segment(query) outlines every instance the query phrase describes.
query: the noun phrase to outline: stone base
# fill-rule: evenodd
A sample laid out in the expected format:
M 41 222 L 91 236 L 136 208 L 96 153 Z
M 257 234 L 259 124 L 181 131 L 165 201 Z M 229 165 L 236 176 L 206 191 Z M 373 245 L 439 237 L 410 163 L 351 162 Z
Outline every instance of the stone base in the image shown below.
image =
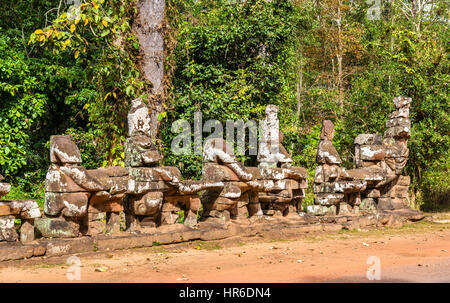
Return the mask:
M 9 215 L 5 216 L 0 216 L 0 241 L 14 242 L 17 241 L 18 237 L 17 233 L 15 229 L 14 220 L 15 222 L 15 216 Z
M 314 205 L 311 205 L 307 206 L 307 214 L 315 216 L 326 216 L 324 215 L 331 216 L 336 215 L 336 206 L 332 205 L 333 206 Z
M 382 211 L 375 215 L 351 216 L 312 216 L 305 214 L 294 219 L 283 217 L 271 219 L 262 217 L 239 222 L 224 222 L 220 219 L 201 221 L 196 229 L 189 228 L 180 224 L 175 224 L 171 226 L 164 226 L 157 228 L 146 228 L 137 233 L 122 232 L 116 235 L 100 235 L 92 237 L 83 237 L 72 239 L 38 239 L 31 244 L 13 243 L 4 242 L 0 244 L 0 261 L 16 260 L 38 256 L 44 256 L 48 257 L 66 255 L 71 255 L 79 253 L 92 253 L 92 251 L 109 252 L 118 249 L 125 249 L 141 247 L 149 247 L 158 244 L 168 244 L 198 240 L 206 241 L 223 239 L 233 237 L 249 237 L 259 235 L 268 238 L 272 237 L 278 239 L 297 238 L 299 234 L 315 232 L 334 231 L 344 229 L 364 228 L 388 226 L 400 226 L 406 222 L 412 222 L 424 219 L 424 214 L 418 211 L 410 210 Z
M 20 236 L 20 240 L 22 243 L 26 243 L 31 242 L 35 240 L 34 220 L 35 219 L 22 219 L 21 222 Z
M 66 220 L 63 218 L 39 218 L 35 220 L 35 228 L 37 235 L 47 238 L 74 238 L 80 235 L 80 222 Z

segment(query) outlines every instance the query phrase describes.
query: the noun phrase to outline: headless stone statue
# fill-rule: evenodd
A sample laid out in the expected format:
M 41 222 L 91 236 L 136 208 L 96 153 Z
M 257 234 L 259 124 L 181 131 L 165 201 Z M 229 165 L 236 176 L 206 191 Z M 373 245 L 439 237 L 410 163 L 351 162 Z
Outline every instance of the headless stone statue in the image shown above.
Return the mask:
M 238 160 L 235 156 L 233 150 L 229 144 L 225 140 L 221 138 L 214 138 L 206 141 L 204 146 L 203 155 L 203 159 L 205 163 L 215 163 L 227 166 L 229 168 L 238 176 L 240 180 L 244 181 L 248 181 L 252 179 L 252 174 L 246 171 L 243 165 Z
M 261 140 L 259 146 L 258 155 L 257 159 L 259 163 L 259 167 L 277 167 L 290 168 L 293 159 L 282 145 L 283 136 L 279 130 L 278 107 L 270 104 L 266 108 L 266 117 L 261 126 Z
M 348 212 L 352 212 L 352 206 L 360 204 L 360 191 L 364 190 L 366 186 L 366 182 L 352 179 L 344 168 L 339 166 L 342 162 L 340 157 L 332 142 L 334 135 L 334 124 L 329 120 L 324 120 L 322 124 L 322 129 L 320 137 L 320 141 L 316 155 L 316 161 L 318 165 L 316 168 L 314 182 L 315 204 L 307 207 L 308 213 L 315 215 L 335 215 L 337 210 L 339 213 Z

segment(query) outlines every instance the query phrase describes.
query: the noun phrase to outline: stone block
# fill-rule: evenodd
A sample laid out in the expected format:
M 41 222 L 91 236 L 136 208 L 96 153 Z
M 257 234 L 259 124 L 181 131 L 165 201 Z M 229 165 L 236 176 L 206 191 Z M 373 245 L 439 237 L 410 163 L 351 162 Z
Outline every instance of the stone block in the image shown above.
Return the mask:
M 391 198 L 387 198 L 383 197 L 384 198 L 378 198 L 377 208 L 380 210 L 389 210 L 393 209 L 392 201 Z
M 161 210 L 163 202 L 163 192 L 149 192 L 139 197 L 134 196 L 130 199 L 132 202 L 132 207 L 134 214 L 139 215 L 155 215 Z
M 178 222 L 180 216 L 176 213 L 171 211 L 163 211 L 162 210 L 160 219 L 160 223 L 162 226 L 166 225 L 170 225 L 174 224 Z
M 385 176 L 385 172 L 384 171 L 381 167 L 376 166 L 372 166 L 370 167 L 362 168 L 347 170 L 347 174 L 353 179 L 355 180 L 372 181 L 380 181 L 384 180 Z
M 119 166 L 109 166 L 107 167 L 103 167 L 96 169 L 98 171 L 110 177 L 121 177 L 128 176 L 129 173 L 127 169 L 123 167 Z
M 143 182 L 135 181 L 134 179 L 130 179 L 128 182 L 128 189 L 127 193 L 130 194 L 137 195 L 142 194 L 153 191 L 157 191 L 164 192 L 169 190 L 170 189 L 168 185 L 163 181 L 153 182 Z
M 362 199 L 361 203 L 359 206 L 359 210 L 364 213 L 372 213 L 376 212 L 377 208 L 377 205 L 374 199 L 372 198 L 364 198 L 366 199 Z
M 406 127 L 411 128 L 411 121 L 406 117 L 397 117 L 395 118 L 389 119 L 386 123 L 386 128 L 397 127 Z
M 321 140 L 319 144 L 316 156 L 316 162 L 320 164 L 338 164 L 342 163 L 342 161 L 339 155 L 333 145 L 331 141 L 325 140 Z
M 0 241 L 15 242 L 18 238 L 18 236 L 14 225 L 15 217 L 11 215 L 7 215 L 9 216 L 0 216 Z
M 409 187 L 410 183 L 410 176 L 401 176 L 403 175 L 399 176 L 398 181 L 397 179 L 396 185 L 402 186 L 406 186 Z
M 60 218 L 40 218 L 35 220 L 34 224 L 36 232 L 39 235 L 46 238 L 71 238 L 78 237 L 80 233 L 79 231 L 80 227 L 78 223 Z
M 396 109 L 403 108 L 409 108 L 410 104 L 411 104 L 412 98 L 408 97 L 400 96 L 393 98 L 393 102 Z
M 202 206 L 200 198 L 197 196 L 189 196 L 188 198 L 187 209 L 188 209 L 194 212 L 198 212 L 201 208 Z
M 224 187 L 218 196 L 231 199 L 235 199 L 240 197 L 242 192 L 241 191 L 239 187 L 231 184 L 230 183 L 226 183 Z
M 339 202 L 338 213 L 340 215 L 351 215 L 353 212 L 353 207 L 347 203 L 343 202 L 341 202 L 340 204 Z
M 61 171 L 58 166 L 52 165 L 49 169 L 46 176 L 45 185 L 45 191 L 50 192 L 61 193 L 78 192 L 87 191 L 82 187 L 73 181 L 74 180 Z
M 169 182 L 170 185 L 175 187 L 176 188 L 178 193 L 182 195 L 191 195 L 195 194 L 200 191 L 207 190 L 217 190 L 221 189 L 226 185 L 224 184 L 228 184 L 239 183 L 237 182 L 233 182 L 211 181 L 197 181 L 187 180 L 189 181 L 173 182 Z
M 390 119 L 397 118 L 407 118 L 409 117 L 410 109 L 405 107 L 404 108 L 400 108 L 390 113 L 389 117 Z
M 81 154 L 76 144 L 71 136 L 50 136 L 50 162 L 60 165 L 69 164 L 73 164 L 78 165 L 82 163 Z
M 324 193 L 320 194 L 316 194 L 316 195 L 314 199 L 314 203 L 317 205 L 325 206 L 329 206 L 338 204 L 344 200 L 344 194 L 336 193 Z
M 378 161 L 383 160 L 386 156 L 386 151 L 383 145 L 361 145 L 360 148 L 359 155 L 361 160 L 374 161 Z
M 394 127 L 387 128 L 384 134 L 385 137 L 405 137 L 410 138 L 411 128 L 407 126 L 396 126 Z
M 214 163 L 204 163 L 203 166 L 202 175 L 202 179 L 206 181 L 239 181 L 239 177 L 228 167 L 223 165 L 221 165 Z
M 9 205 L 9 203 L 0 202 L 0 216 L 3 216 L 12 215 L 13 213 Z
M 23 243 L 28 243 L 34 241 L 35 237 L 34 226 L 34 219 L 23 219 L 22 221 L 21 219 L 20 237 L 20 241 Z
M 311 215 L 318 216 L 332 215 L 336 215 L 336 206 L 332 205 L 333 206 L 314 205 L 308 205 L 307 208 L 307 213 Z
M 139 98 L 132 101 L 132 105 L 130 110 L 128 114 L 128 136 L 145 135 L 150 134 L 151 128 L 151 121 L 149 109 L 143 101 Z
M 0 183 L 0 198 L 8 194 L 10 190 L 11 187 L 10 184 L 6 183 Z
M 366 196 L 369 198 L 376 198 L 380 197 L 380 190 L 376 189 L 370 189 L 366 191 Z
M 88 201 L 90 194 L 86 192 L 70 193 L 60 193 L 46 192 L 45 195 L 44 213 L 51 216 L 57 216 L 61 214 L 66 217 L 82 217 L 86 215 L 87 209 Z
M 382 143 L 382 136 L 378 134 L 360 134 L 355 138 L 354 143 L 356 145 L 381 145 Z
M 393 209 L 398 209 L 409 208 L 408 204 L 408 200 L 406 198 L 400 197 L 394 197 L 396 198 L 391 198 L 391 204 Z
M 109 193 L 105 192 L 98 192 L 93 195 L 92 196 L 89 201 L 90 206 L 91 206 L 97 209 L 98 211 L 103 212 L 119 212 L 124 210 L 123 203 L 124 199 L 126 195 L 124 194 L 110 195 Z M 106 193 L 107 194 L 102 194 L 102 193 Z

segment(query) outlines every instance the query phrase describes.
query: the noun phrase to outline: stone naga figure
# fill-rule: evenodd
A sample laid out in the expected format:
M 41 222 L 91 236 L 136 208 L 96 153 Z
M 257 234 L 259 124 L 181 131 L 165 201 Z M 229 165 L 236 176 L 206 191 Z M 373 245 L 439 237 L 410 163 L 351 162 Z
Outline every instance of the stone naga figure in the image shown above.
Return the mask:
M 249 184 L 259 190 L 259 200 L 265 215 L 283 215 L 294 214 L 301 210 L 301 202 L 305 195 L 304 190 L 308 186 L 306 178 L 307 174 L 306 169 L 299 167 L 292 167 L 292 157 L 286 150 L 282 144 L 283 139 L 283 135 L 279 130 L 278 107 L 271 104 L 266 106 L 266 116 L 261 128 L 261 141 L 259 145 L 258 156 L 259 169 L 254 168 L 250 168 L 256 179 Z
M 360 179 L 365 179 L 368 183 L 367 189 L 362 193 L 363 199 L 362 207 L 369 210 L 377 208 L 381 210 L 404 208 L 408 207 L 407 195 L 410 182 L 410 177 L 400 175 L 407 162 L 409 151 L 406 145 L 411 133 L 411 124 L 409 118 L 409 111 L 411 98 L 405 97 L 396 97 L 392 100 L 396 109 L 390 114 L 385 127 L 384 140 L 380 134 L 362 134 L 357 137 L 354 142 L 355 146 L 355 155 L 354 160 L 357 167 L 351 174 Z
M 180 216 L 180 212 L 184 210 L 184 224 L 191 227 L 197 224 L 197 214 L 201 207 L 201 203 L 197 193 L 203 189 L 222 187 L 223 183 L 217 183 L 194 181 L 183 181 L 179 169 L 175 167 L 158 166 L 162 157 L 153 143 L 151 135 L 151 116 L 147 105 L 140 99 L 135 99 L 128 115 L 128 137 L 126 147 L 125 164 L 129 172 L 129 176 L 126 207 L 127 227 L 132 230 L 138 230 L 142 227 L 156 227 L 160 225 L 168 225 L 178 223 Z
M 40 210 L 35 200 L 15 201 L 1 200 L 2 197 L 8 194 L 10 190 L 10 184 L 0 182 L 0 237 L 0 241 L 15 242 L 18 238 L 18 236 L 15 227 L 15 219 L 21 219 L 20 236 L 20 241 L 23 243 L 31 242 L 35 239 L 34 228 L 34 219 L 41 217 Z M 2 175 L 0 175 L 0 181 L 4 179 Z
M 360 197 L 360 192 L 366 188 L 366 181 L 355 179 L 349 175 L 348 171 L 344 167 L 340 167 L 342 161 L 332 142 L 334 135 L 334 124 L 329 120 L 324 120 L 322 124 L 322 129 L 319 143 L 316 155 L 316 161 L 318 164 L 315 171 L 314 186 L 315 200 L 314 198 L 315 205 L 311 205 L 307 207 L 307 213 L 314 215 L 335 215 L 336 213 L 343 214 L 358 212 L 358 206 L 361 202 Z
M 119 231 L 119 214 L 123 209 L 122 203 L 127 187 L 127 171 L 120 167 L 107 167 L 94 170 L 88 170 L 81 166 L 82 160 L 79 149 L 71 136 L 52 136 L 50 140 L 50 156 L 51 164 L 46 177 L 46 186 L 44 210 L 46 217 L 35 222 L 36 226 L 41 235 L 45 237 L 76 237 L 80 235 L 93 235 L 107 231 Z M 107 224 L 103 223 L 106 217 Z

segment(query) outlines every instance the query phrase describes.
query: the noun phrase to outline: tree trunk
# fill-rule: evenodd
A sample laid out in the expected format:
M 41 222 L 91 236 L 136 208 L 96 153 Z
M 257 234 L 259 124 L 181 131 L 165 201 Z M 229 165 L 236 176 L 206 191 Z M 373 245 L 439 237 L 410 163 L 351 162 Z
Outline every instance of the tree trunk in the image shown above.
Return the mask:
M 303 95 L 302 97 L 303 87 L 303 48 L 304 47 L 300 46 L 300 56 L 299 61 L 300 59 L 299 67 L 297 83 L 297 118 L 299 118 L 302 105 L 302 101 Z
M 133 30 L 140 43 L 140 54 L 139 63 L 143 78 L 152 85 L 148 101 L 149 107 L 151 111 L 151 117 L 152 131 L 151 136 L 157 139 L 159 128 L 158 115 L 163 111 L 164 91 L 164 41 L 163 24 L 165 16 L 165 0 L 139 0 L 137 6 L 138 10 L 138 14 L 133 25 Z
M 344 89 L 343 82 L 343 72 L 342 61 L 343 57 L 342 50 L 342 26 L 341 7 L 341 3 L 342 2 L 338 1 L 338 5 L 337 10 L 338 8 L 336 23 L 337 21 L 338 31 L 337 52 L 336 56 L 338 68 L 338 78 L 339 100 L 339 105 L 342 113 L 344 107 L 343 102 Z

